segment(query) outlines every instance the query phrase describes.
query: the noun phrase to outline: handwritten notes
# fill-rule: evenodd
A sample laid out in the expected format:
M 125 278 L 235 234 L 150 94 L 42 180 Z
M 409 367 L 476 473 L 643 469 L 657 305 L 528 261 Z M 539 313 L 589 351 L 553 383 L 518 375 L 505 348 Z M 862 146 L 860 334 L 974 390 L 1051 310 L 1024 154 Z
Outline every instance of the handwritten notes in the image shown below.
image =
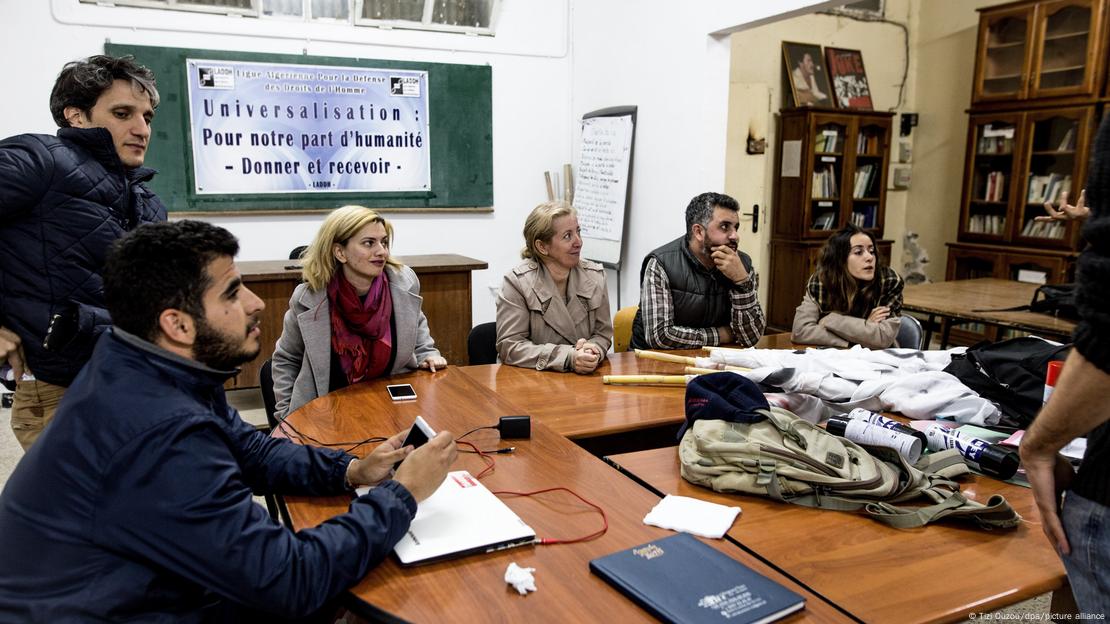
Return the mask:
M 632 143 L 633 129 L 632 116 L 596 117 L 582 120 L 582 137 L 578 147 L 578 172 L 574 196 L 574 205 L 577 211 L 583 237 L 613 241 L 620 241 L 622 236 Z

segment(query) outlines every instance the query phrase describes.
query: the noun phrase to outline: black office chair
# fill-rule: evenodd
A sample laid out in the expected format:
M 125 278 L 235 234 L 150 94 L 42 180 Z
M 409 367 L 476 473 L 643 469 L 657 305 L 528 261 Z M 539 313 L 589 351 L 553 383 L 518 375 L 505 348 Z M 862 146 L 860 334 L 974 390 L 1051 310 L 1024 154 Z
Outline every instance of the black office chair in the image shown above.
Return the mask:
M 289 257 L 290 260 L 297 260 L 301 259 L 308 246 L 306 245 L 302 245 L 296 247 L 290 252 Z
M 276 401 L 273 388 L 272 367 L 272 361 L 268 358 L 260 368 L 259 375 L 260 389 L 269 426 L 271 431 L 279 426 L 275 413 L 276 409 Z M 272 519 L 281 521 L 286 527 L 292 527 L 292 523 L 283 499 L 279 496 L 265 493 L 264 498 L 268 512 Z
M 496 348 L 496 322 L 480 323 L 471 329 L 467 339 L 467 350 L 470 365 L 493 364 L 497 363 L 498 354 Z
M 915 317 L 904 314 L 900 317 L 901 321 L 898 333 L 896 337 L 896 346 L 902 348 L 908 348 L 920 350 L 924 348 L 923 340 L 924 336 L 923 329 L 920 321 Z

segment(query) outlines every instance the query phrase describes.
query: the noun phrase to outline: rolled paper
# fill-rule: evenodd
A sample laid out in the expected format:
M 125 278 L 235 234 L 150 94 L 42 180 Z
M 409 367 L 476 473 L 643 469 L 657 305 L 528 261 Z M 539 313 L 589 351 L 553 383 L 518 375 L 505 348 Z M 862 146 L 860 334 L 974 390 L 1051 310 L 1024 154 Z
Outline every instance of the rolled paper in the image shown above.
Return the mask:
M 678 363 L 692 366 L 696 364 L 695 359 L 691 357 L 638 349 L 635 349 L 635 356 L 639 358 Z
M 685 386 L 689 378 L 685 375 L 607 375 L 603 377 L 603 383 L 609 385 L 652 385 L 675 386 Z
M 683 371 L 687 374 L 691 374 L 695 375 L 716 373 L 719 372 L 723 372 L 719 369 L 701 368 L 698 367 L 688 366 Z

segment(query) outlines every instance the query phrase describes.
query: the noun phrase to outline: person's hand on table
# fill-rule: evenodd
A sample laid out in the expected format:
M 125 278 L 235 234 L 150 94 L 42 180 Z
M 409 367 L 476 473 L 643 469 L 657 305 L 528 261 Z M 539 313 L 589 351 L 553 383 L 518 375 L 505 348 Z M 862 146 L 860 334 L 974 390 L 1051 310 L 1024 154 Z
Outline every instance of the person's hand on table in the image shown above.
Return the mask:
M 419 364 L 419 368 L 427 370 L 431 372 L 436 372 L 437 369 L 444 369 L 447 365 L 446 359 L 440 356 L 431 356 L 424 360 Z
M 594 371 L 601 361 L 600 349 L 596 344 L 588 342 L 584 339 L 578 339 L 572 359 L 573 371 L 579 374 L 588 374 Z
M 405 459 L 413 450 L 412 446 L 401 447 L 408 431 L 399 432 L 380 444 L 366 458 L 353 460 L 348 466 L 347 473 L 347 480 L 352 486 L 371 485 L 376 485 L 388 477 L 394 464 Z
M 446 473 L 457 457 L 457 450 L 454 436 L 449 431 L 441 431 L 434 438 L 410 453 L 398 468 L 393 478 L 408 490 L 418 503 L 434 493 L 446 477 Z

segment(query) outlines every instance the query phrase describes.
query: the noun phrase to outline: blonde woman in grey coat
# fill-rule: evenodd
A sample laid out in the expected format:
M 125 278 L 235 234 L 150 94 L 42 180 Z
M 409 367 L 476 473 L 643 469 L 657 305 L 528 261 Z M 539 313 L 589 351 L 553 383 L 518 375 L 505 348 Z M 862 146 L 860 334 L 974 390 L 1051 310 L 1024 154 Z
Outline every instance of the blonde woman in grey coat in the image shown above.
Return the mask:
M 525 261 L 505 275 L 497 305 L 497 350 L 502 363 L 541 370 L 572 371 L 581 374 L 592 373 L 603 360 L 612 343 L 613 333 L 605 275 L 601 265 L 581 258 L 582 241 L 576 213 L 567 202 L 547 202 L 536 207 L 527 218 L 524 228 L 525 247 L 520 254 Z
M 294 290 L 273 357 L 272 368 L 277 417 L 281 419 L 310 400 L 354 383 L 421 368 L 433 371 L 448 364 L 434 345 L 422 308 L 419 280 L 413 271 L 390 256 L 393 226 L 377 213 L 362 206 L 346 206 L 330 212 L 304 256 L 303 283 Z

